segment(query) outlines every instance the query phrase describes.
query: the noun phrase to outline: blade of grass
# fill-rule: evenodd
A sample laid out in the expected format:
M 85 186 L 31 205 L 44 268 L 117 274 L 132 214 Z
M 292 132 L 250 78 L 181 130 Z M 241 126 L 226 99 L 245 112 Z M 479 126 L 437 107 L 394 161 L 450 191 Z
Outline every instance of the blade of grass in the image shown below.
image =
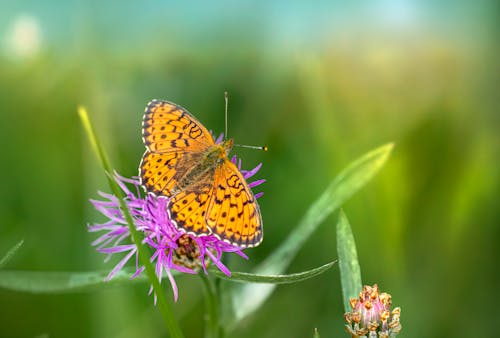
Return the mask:
M 9 250 L 0 261 L 0 268 L 1 268 L 6 265 L 17 251 L 24 243 L 24 239 L 22 239 Z
M 153 287 L 154 292 L 157 298 L 159 308 L 166 326 L 172 337 L 184 337 L 176 321 L 172 310 L 161 287 L 160 282 L 157 277 L 153 266 L 150 261 L 150 256 L 143 244 L 139 234 L 134 225 L 132 218 L 124 200 L 124 195 L 116 182 L 112 177 L 112 168 L 107 156 L 96 135 L 85 108 L 79 106 L 78 111 L 82 123 L 92 147 L 96 153 L 106 174 L 109 185 L 114 194 L 118 199 L 122 210 L 128 225 L 132 240 L 137 247 L 139 257 L 141 264 L 145 267 L 145 271 L 148 278 Z
M 347 166 L 330 184 L 325 191 L 310 207 L 299 223 L 281 245 L 261 264 L 253 271 L 257 274 L 278 274 L 283 273 L 304 243 L 323 221 L 329 215 L 369 181 L 377 173 L 387 160 L 393 148 L 393 143 L 389 143 L 365 154 Z M 235 311 L 235 322 L 239 321 L 257 309 L 274 291 L 275 285 L 249 284 L 233 288 L 233 307 Z
M 129 278 L 135 271 L 135 269 L 125 269 L 120 271 L 109 281 L 103 281 L 110 271 L 70 272 L 36 271 L 0 270 L 0 288 L 13 291 L 24 292 L 38 294 L 88 292 L 110 287 L 120 286 L 129 283 L 143 283 L 148 281 L 148 277 L 141 275 L 133 279 Z M 232 271 L 232 277 L 228 277 L 216 268 L 210 268 L 210 273 L 214 274 L 218 277 L 233 282 L 238 282 L 243 283 L 247 282 L 284 284 L 302 281 L 316 276 L 330 269 L 337 262 L 334 261 L 321 266 L 307 271 L 285 275 L 257 275 L 248 273 Z M 172 271 L 174 276 L 179 273 L 175 271 Z
M 313 269 L 297 273 L 288 274 L 272 275 L 260 275 L 251 273 L 237 272 L 232 272 L 230 277 L 227 276 L 219 270 L 210 270 L 218 277 L 232 282 L 247 283 L 279 284 L 289 284 L 298 282 L 303 281 L 308 279 L 319 275 L 323 273 L 332 267 L 337 261 L 333 261 Z
M 345 312 L 351 311 L 349 300 L 351 298 L 356 298 L 361 290 L 362 286 L 361 272 L 357 256 L 356 246 L 351 227 L 346 216 L 343 211 L 341 211 L 337 225 L 337 248 L 339 260 L 339 266 L 343 298 Z

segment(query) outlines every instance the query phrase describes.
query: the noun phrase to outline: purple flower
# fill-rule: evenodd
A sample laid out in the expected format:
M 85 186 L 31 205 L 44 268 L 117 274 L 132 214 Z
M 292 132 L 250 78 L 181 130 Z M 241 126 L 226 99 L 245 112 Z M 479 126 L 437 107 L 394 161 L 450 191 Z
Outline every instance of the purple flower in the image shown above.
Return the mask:
M 143 243 L 151 248 L 153 253 L 150 259 L 155 266 L 156 273 L 160 282 L 165 272 L 171 284 L 176 301 L 178 297 L 178 289 L 172 274 L 172 269 L 182 273 L 197 274 L 200 267 L 206 274 L 208 264 L 213 264 L 229 277 L 232 273 L 222 262 L 222 256 L 224 252 L 232 252 L 248 260 L 240 247 L 226 243 L 213 235 L 196 236 L 191 234 L 187 234 L 174 226 L 167 212 L 168 197 L 158 197 L 152 194 L 143 195 L 138 176 L 128 179 L 115 173 L 114 178 L 126 196 L 125 201 L 133 219 L 135 227 L 144 236 Z M 105 261 L 109 260 L 113 254 L 125 254 L 119 262 L 111 271 L 105 279 L 107 281 L 113 278 L 134 255 L 135 257 L 135 271 L 130 278 L 138 277 L 143 272 L 144 267 L 139 265 L 137 247 L 129 240 L 130 234 L 125 218 L 119 206 L 119 201 L 117 197 L 111 194 L 99 192 L 99 195 L 105 200 L 91 200 L 91 202 L 98 211 L 108 218 L 107 222 L 100 224 L 93 224 L 88 227 L 89 232 L 106 232 L 92 243 L 99 252 L 107 254 Z M 233 157 L 232 162 L 238 165 L 245 179 L 252 177 L 260 168 L 261 164 L 249 171 L 241 170 L 241 161 Z M 263 179 L 248 184 L 251 188 L 264 183 Z M 263 193 L 257 193 L 255 197 L 260 198 Z

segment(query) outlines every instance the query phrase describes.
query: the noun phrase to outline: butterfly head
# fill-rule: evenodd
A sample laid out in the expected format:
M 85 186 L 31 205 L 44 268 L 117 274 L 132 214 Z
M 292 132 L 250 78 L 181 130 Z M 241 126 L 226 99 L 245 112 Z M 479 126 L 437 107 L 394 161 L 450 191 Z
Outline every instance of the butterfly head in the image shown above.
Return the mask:
M 228 157 L 229 154 L 233 147 L 233 140 L 231 139 L 227 139 L 229 140 L 224 140 L 222 143 L 216 144 L 208 149 L 208 150 L 205 155 L 205 163 L 216 163 Z
M 228 156 L 231 151 L 233 147 L 234 143 L 233 139 L 226 139 L 228 140 L 224 140 L 221 144 L 225 152 L 225 156 L 224 157 Z

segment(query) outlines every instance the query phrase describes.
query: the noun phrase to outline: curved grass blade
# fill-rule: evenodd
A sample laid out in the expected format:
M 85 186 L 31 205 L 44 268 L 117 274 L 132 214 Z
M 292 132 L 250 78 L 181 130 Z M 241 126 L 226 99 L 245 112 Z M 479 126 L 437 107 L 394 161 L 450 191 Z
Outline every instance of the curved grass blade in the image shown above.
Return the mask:
M 24 243 L 24 239 L 22 239 L 16 244 L 4 255 L 0 261 L 0 268 L 1 268 L 7 264 L 11 259 L 13 256 L 20 248 Z
M 218 277 L 232 282 L 249 283 L 279 284 L 289 284 L 306 280 L 321 274 L 332 267 L 337 261 L 333 261 L 319 267 L 309 270 L 297 273 L 277 275 L 260 275 L 251 273 L 239 272 L 232 272 L 230 277 L 226 276 L 225 274 L 218 270 L 212 269 L 211 273 L 213 273 Z
M 339 266 L 343 298 L 345 312 L 352 311 L 349 301 L 350 298 L 356 298 L 361 290 L 362 286 L 361 272 L 357 256 L 356 246 L 351 227 L 346 216 L 343 211 L 341 211 L 337 225 L 337 248 L 339 260 Z
M 330 184 L 325 191 L 310 207 L 297 226 L 277 249 L 259 266 L 253 272 L 257 274 L 280 274 L 284 272 L 296 255 L 304 243 L 317 228 L 321 222 L 368 182 L 377 173 L 387 160 L 393 148 L 392 142 L 369 152 L 348 165 Z M 275 285 L 250 284 L 234 288 L 232 300 L 235 313 L 235 321 L 237 322 L 256 310 L 274 291 Z
M 135 270 L 125 269 L 117 273 L 114 278 L 107 282 L 103 281 L 110 271 L 72 272 L 25 271 L 5 270 L 0 270 L 0 288 L 14 291 L 40 294 L 61 293 L 84 292 L 97 290 L 114 286 L 127 285 L 132 282 L 139 283 L 143 283 L 148 281 L 147 276 L 141 275 L 133 279 L 129 278 Z M 333 266 L 337 262 L 334 261 L 321 266 L 307 271 L 285 275 L 258 275 L 241 272 L 232 272 L 232 277 L 228 277 L 217 269 L 209 269 L 218 277 L 234 282 L 246 283 L 244 282 L 283 284 L 298 282 L 314 277 L 324 272 Z M 175 275 L 179 273 L 176 271 L 171 272 Z

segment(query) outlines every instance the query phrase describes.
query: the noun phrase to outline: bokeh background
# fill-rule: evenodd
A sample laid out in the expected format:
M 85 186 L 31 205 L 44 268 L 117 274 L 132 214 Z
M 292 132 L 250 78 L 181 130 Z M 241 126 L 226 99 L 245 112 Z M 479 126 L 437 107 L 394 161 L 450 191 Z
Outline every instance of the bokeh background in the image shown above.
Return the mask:
M 192 111 L 211 131 L 224 131 L 224 90 L 230 92 L 229 135 L 241 144 L 268 144 L 270 152 L 235 149 L 248 168 L 264 162 L 258 177 L 267 179 L 261 204 L 265 226 L 265 242 L 256 249 L 247 250 L 250 262 L 235 261 L 237 268 L 249 271 L 279 244 L 333 177 L 352 160 L 375 147 L 393 140 L 397 144 L 392 157 L 377 177 L 343 206 L 356 237 L 364 283 L 375 283 L 392 294 L 395 305 L 402 307 L 403 337 L 495 337 L 496 293 L 498 289 L 500 160 L 499 111 L 499 6 L 493 0 L 465 1 L 279 1 L 200 2 L 46 1 L 0 2 L 0 252 L 5 252 L 23 237 L 26 243 L 6 268 L 15 270 L 88 271 L 112 268 L 89 244 L 97 235 L 86 233 L 87 222 L 102 221 L 87 201 L 99 190 L 108 191 L 105 178 L 83 132 L 75 109 L 81 104 L 87 107 L 116 169 L 125 176 L 135 175 L 144 147 L 139 136 L 142 113 L 148 100 L 158 97 L 176 102 Z M 34 295 L 0 290 L 0 337 L 164 337 L 168 336 L 144 284 L 65 295 Z M 338 267 L 300 284 L 280 286 L 265 305 L 229 335 L 236 337 L 309 337 L 316 326 L 323 337 L 345 337 Z M 179 278 L 180 300 L 173 306 L 188 338 L 203 335 L 203 292 L 199 278 Z M 289 273 L 313 268 L 336 258 L 335 229 L 336 213 L 326 220 L 292 263 Z

